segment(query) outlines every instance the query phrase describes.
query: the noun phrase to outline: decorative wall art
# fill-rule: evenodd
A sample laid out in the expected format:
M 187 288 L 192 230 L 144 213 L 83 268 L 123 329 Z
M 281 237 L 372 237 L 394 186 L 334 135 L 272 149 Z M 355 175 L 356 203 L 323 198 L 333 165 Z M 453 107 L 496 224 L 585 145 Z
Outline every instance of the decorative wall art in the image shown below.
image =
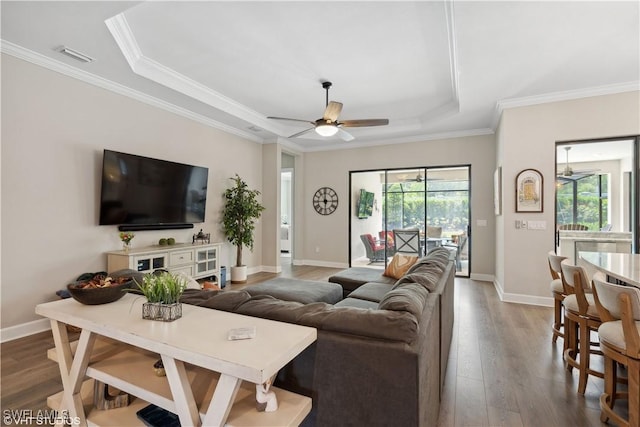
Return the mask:
M 518 174 L 516 178 L 516 212 L 543 212 L 543 177 L 541 173 L 534 169 L 525 169 Z

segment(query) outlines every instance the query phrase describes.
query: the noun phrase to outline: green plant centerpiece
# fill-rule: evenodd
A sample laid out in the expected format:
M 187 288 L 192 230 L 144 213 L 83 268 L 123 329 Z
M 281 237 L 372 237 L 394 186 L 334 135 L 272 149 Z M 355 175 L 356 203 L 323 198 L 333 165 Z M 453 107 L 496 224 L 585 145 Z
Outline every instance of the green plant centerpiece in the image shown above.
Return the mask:
M 136 282 L 137 288 L 132 289 L 132 292 L 141 294 L 148 300 L 143 305 L 143 319 L 170 321 L 180 318 L 182 314 L 182 307 L 179 300 L 187 285 L 187 281 L 185 277 L 168 272 L 157 272 L 144 275 L 141 283 Z
M 242 283 L 246 282 L 246 267 L 242 261 L 243 248 L 246 247 L 252 251 L 254 246 L 254 233 L 256 220 L 260 218 L 261 214 L 265 209 L 258 200 L 260 193 L 258 190 L 251 190 L 243 179 L 237 174 L 232 178 L 233 186 L 227 189 L 224 194 L 225 203 L 223 213 L 223 229 L 228 241 L 236 247 L 236 266 L 231 268 L 231 283 Z

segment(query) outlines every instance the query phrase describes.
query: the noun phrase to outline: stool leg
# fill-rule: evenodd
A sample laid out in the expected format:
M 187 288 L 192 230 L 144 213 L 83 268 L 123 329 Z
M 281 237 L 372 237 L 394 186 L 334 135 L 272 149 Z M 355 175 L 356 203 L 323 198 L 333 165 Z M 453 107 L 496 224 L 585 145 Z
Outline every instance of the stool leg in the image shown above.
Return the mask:
M 606 356 L 604 358 L 604 391 L 601 397 L 600 402 L 601 412 L 600 417 L 600 421 L 604 423 L 610 418 L 605 410 L 605 406 L 610 409 L 613 408 L 615 402 L 616 384 L 616 378 L 617 374 L 616 370 L 617 364 L 614 360 Z
M 640 426 L 640 360 L 629 357 L 628 360 L 628 396 L 629 426 Z
M 579 347 L 580 347 L 579 354 L 579 374 L 578 393 L 583 394 L 585 393 L 587 383 L 589 366 L 590 364 L 590 332 L 585 320 L 579 327 L 580 338 Z
M 556 298 L 554 301 L 554 326 L 553 324 L 554 329 L 552 339 L 553 343 L 557 342 L 557 339 L 559 335 L 559 331 L 562 323 L 562 304 L 560 300 Z

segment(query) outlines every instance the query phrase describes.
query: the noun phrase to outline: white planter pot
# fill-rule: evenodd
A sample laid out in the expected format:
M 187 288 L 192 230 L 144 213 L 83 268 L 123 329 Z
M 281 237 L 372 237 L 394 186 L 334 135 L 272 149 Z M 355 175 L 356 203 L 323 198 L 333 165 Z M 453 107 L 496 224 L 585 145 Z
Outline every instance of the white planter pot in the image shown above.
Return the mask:
M 231 269 L 231 282 L 232 284 L 239 283 L 246 283 L 247 279 L 247 266 L 242 266 L 238 267 L 236 266 L 232 266 Z

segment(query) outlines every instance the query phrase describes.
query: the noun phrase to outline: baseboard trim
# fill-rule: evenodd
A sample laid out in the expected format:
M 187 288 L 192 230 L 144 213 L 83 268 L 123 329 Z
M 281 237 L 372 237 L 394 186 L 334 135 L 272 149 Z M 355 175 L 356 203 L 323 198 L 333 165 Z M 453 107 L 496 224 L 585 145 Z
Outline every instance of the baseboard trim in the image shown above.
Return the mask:
M 280 266 L 261 266 L 260 269 L 261 272 L 273 273 L 277 274 L 282 272 L 282 267 Z
M 0 332 L 0 343 L 3 343 L 31 335 L 49 330 L 51 328 L 49 319 L 41 319 L 33 321 L 1 329 Z
M 514 303 L 532 305 L 548 307 L 554 307 L 554 299 L 551 297 L 543 297 L 520 294 L 510 293 L 505 293 L 502 285 L 499 281 L 495 280 L 493 282 L 499 297 L 502 302 Z
M 490 282 L 494 282 L 495 278 L 495 276 L 494 275 L 484 274 L 476 274 L 472 273 L 470 276 L 471 281 L 472 280 Z
M 313 260 L 298 260 L 294 259 L 292 264 L 297 266 L 300 265 L 305 265 L 322 267 L 337 268 L 341 268 L 345 269 L 349 267 L 347 263 L 342 263 L 332 262 Z

